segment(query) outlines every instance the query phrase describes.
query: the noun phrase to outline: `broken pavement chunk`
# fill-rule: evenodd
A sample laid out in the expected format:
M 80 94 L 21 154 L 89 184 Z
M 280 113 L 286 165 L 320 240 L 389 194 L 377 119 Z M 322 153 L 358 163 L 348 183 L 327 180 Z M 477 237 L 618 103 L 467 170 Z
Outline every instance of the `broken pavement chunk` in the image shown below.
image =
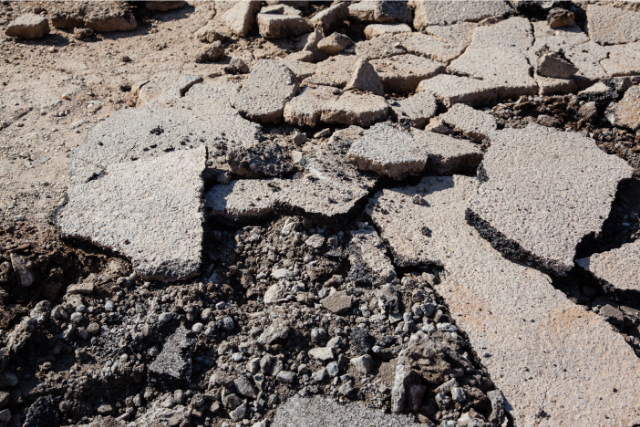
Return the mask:
M 409 54 L 387 58 L 372 60 L 371 63 L 382 81 L 386 93 L 407 93 L 415 91 L 420 81 L 431 78 L 443 72 L 446 68 L 441 64 L 426 58 L 421 57 Z
M 513 9 L 506 1 L 462 1 L 446 2 L 425 0 L 427 1 L 416 1 L 414 13 L 414 28 L 418 31 L 422 31 L 433 25 L 449 25 L 464 21 L 476 22 L 489 17 L 502 16 L 514 11 Z
M 352 41 L 348 36 L 338 33 L 333 33 L 333 34 L 320 40 L 317 45 L 320 50 L 328 54 L 332 55 L 336 55 L 353 45 Z
M 416 90 L 417 93 L 431 93 L 446 106 L 450 107 L 455 104 L 462 103 L 474 107 L 490 103 L 495 102 L 497 97 L 497 91 L 492 85 L 480 80 L 467 77 L 462 77 L 446 74 L 441 74 L 431 79 L 421 81 Z
M 605 115 L 611 124 L 620 127 L 624 127 L 635 131 L 640 129 L 640 86 L 636 85 L 628 89 L 621 100 L 610 104 L 605 111 Z
M 429 159 L 427 163 L 427 170 L 435 173 L 439 175 L 450 175 L 456 173 L 472 173 L 476 170 L 482 159 L 483 154 L 480 148 L 476 145 L 468 141 L 433 132 L 413 129 L 412 134 L 414 139 L 425 147 L 429 154 Z
M 242 1 L 236 3 L 233 7 L 226 11 L 220 18 L 231 32 L 237 36 L 242 37 L 246 37 L 254 23 L 256 14 L 260 8 L 260 1 Z
M 232 181 L 228 184 L 221 184 L 215 185 L 206 193 L 205 202 L 208 213 L 214 217 L 235 222 L 246 222 L 256 220 L 261 220 L 272 214 L 279 190 L 288 184 L 288 181 L 277 179 L 266 179 L 264 180 L 248 180 Z
M 350 80 L 345 86 L 345 90 L 354 89 L 358 89 L 366 92 L 370 92 L 376 95 L 384 96 L 384 89 L 380 77 L 372 65 L 365 59 L 361 57 L 355 65 Z
M 160 380 L 174 380 L 191 381 L 192 369 L 192 353 L 195 342 L 190 333 L 182 324 L 165 342 L 162 350 L 156 358 L 149 366 L 149 374 Z
M 264 123 L 272 122 L 276 123 L 281 120 L 285 103 L 298 93 L 299 87 L 294 74 L 284 64 L 270 60 L 260 60 L 253 68 L 248 78 L 235 99 L 234 106 L 240 113 L 252 120 Z
M 640 42 L 630 43 L 630 44 L 614 46 L 609 47 L 608 52 L 608 58 L 601 59 L 602 66 L 611 77 L 640 75 Z
M 203 182 L 201 177 L 205 167 L 205 148 L 201 147 L 167 154 L 155 159 L 109 165 L 104 175 L 87 183 L 72 183 L 68 189 L 68 202 L 62 210 L 58 220 L 62 235 L 66 237 L 88 240 L 97 245 L 121 253 L 131 259 L 136 273 L 145 280 L 175 281 L 188 279 L 200 273 L 203 231 L 202 220 L 202 201 Z
M 424 128 L 429 119 L 435 116 L 437 111 L 437 103 L 434 95 L 427 92 L 418 93 L 405 99 L 400 100 L 390 101 L 390 106 L 399 123 L 418 128 Z
M 282 15 L 266 13 L 268 14 L 259 13 L 257 16 L 257 20 L 259 32 L 262 37 L 275 39 L 280 38 L 295 37 L 310 32 L 311 28 L 307 22 L 301 17 L 293 15 Z
M 353 297 L 348 295 L 343 291 L 337 291 L 320 301 L 323 307 L 334 314 L 344 314 L 352 308 L 353 302 Z
M 322 30 L 326 33 L 334 27 L 342 23 L 347 19 L 349 14 L 347 2 L 339 2 L 319 12 L 309 19 L 309 23 L 314 27 Z
M 497 126 L 496 120 L 492 115 L 472 108 L 464 104 L 456 104 L 445 113 L 439 116 L 445 123 L 459 132 L 471 139 L 477 142 L 482 142 L 491 132 L 496 130 Z
M 388 115 L 388 105 L 383 97 L 371 94 L 356 94 L 348 92 L 342 95 L 336 100 L 326 103 L 323 107 L 321 118 L 322 122 L 327 123 L 333 123 L 351 125 L 355 125 L 367 127 L 374 123 L 383 119 Z
M 16 37 L 26 39 L 40 39 L 48 35 L 50 31 L 48 21 L 45 17 L 31 13 L 23 14 L 17 19 L 9 23 L 5 31 L 5 34 L 10 37 Z
M 557 52 L 546 52 L 539 56 L 537 63 L 536 71 L 540 76 L 556 78 L 567 79 L 574 75 L 578 70 L 578 68 L 561 54 Z
M 48 7 L 51 21 L 54 27 L 62 29 L 81 27 L 85 27 L 97 32 L 129 31 L 137 28 L 137 23 L 128 3 L 123 1 L 89 1 L 85 2 L 62 2 L 51 4 L 51 8 Z
M 599 233 L 605 220 L 609 215 L 619 182 L 632 176 L 632 168 L 623 160 L 600 150 L 594 140 L 573 132 L 565 132 L 533 124 L 524 129 L 507 129 L 491 133 L 491 145 L 485 154 L 482 166 L 488 179 L 480 188 L 477 196 L 470 202 L 470 212 L 478 218 L 473 220 L 481 233 L 485 232 L 498 246 L 503 239 L 516 245 L 507 244 L 504 249 L 509 256 L 536 264 L 560 274 L 564 274 L 573 268 L 576 245 L 589 233 Z M 504 237 L 499 237 L 487 227 L 491 227 Z
M 319 86 L 315 88 L 309 87 L 304 87 L 300 94 L 292 99 L 285 105 L 284 112 L 284 119 L 287 123 L 299 126 L 305 126 L 314 127 L 319 123 L 324 104 L 331 101 L 337 100 L 339 95 L 339 90 L 335 88 L 323 86 Z
M 373 227 L 367 224 L 363 224 L 359 229 L 351 231 L 350 255 L 349 258 L 351 266 L 351 270 L 349 274 L 351 279 L 377 286 L 383 285 L 392 282 L 397 276 L 393 264 L 386 254 L 386 247 Z
M 173 101 L 184 96 L 191 87 L 203 81 L 201 76 L 178 73 L 171 73 L 164 75 L 156 76 L 150 80 L 134 85 L 132 89 L 132 95 L 137 97 L 136 107 L 144 106 L 154 102 L 165 104 L 169 104 Z
M 358 57 L 362 57 L 371 60 L 373 59 L 386 58 L 397 55 L 405 54 L 406 52 L 405 48 L 396 40 L 397 34 L 384 34 L 372 39 L 358 42 L 355 47 L 355 52 Z
M 640 291 L 640 239 L 634 242 L 625 244 L 618 248 L 602 253 L 594 254 L 587 258 L 582 258 L 575 261 L 577 265 L 590 272 L 597 278 L 606 282 L 619 290 L 629 290 Z
M 354 66 L 358 59 L 357 56 L 340 54 L 329 58 L 317 64 L 316 65 L 316 71 L 314 75 L 306 79 L 305 83 L 308 84 L 332 86 L 336 87 L 343 88 L 349 80 Z
M 364 31 L 365 35 L 367 39 L 372 39 L 379 36 L 386 34 L 407 33 L 412 32 L 412 29 L 406 24 L 371 24 L 366 27 Z
M 347 159 L 362 170 L 370 170 L 382 175 L 385 175 L 397 180 L 401 180 L 407 177 L 421 173 L 425 168 L 429 156 L 424 144 L 418 143 L 411 135 L 385 123 L 378 123 L 365 132 L 363 136 L 352 144 L 347 154 Z
M 640 12 L 629 11 L 614 7 L 594 4 L 590 4 L 587 8 L 587 24 L 589 36 L 591 40 L 601 45 L 610 45 L 632 43 L 640 40 Z

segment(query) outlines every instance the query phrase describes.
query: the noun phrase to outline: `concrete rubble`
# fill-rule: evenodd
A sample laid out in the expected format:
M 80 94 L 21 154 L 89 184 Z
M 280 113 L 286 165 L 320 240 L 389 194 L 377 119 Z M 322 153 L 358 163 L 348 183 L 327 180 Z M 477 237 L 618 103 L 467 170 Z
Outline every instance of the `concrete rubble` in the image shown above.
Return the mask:
M 416 90 L 417 93 L 431 93 L 446 106 L 450 107 L 455 104 L 460 103 L 475 107 L 494 102 L 497 98 L 497 92 L 494 86 L 481 80 L 466 77 L 462 77 L 446 74 L 441 74 L 431 79 L 421 81 Z
M 464 104 L 456 104 L 450 108 L 447 112 L 440 116 L 444 122 L 456 131 L 461 133 L 476 142 L 480 142 L 497 129 L 497 124 L 495 118 L 491 115 L 475 109 Z
M 380 78 L 384 87 L 385 92 L 390 93 L 407 93 L 414 92 L 421 81 L 436 76 L 444 71 L 444 66 L 441 64 L 426 58 L 423 58 L 410 54 L 400 55 L 389 58 L 377 59 L 370 61 Z
M 398 122 L 407 125 L 418 128 L 424 128 L 429 119 L 435 116 L 437 111 L 437 102 L 434 95 L 428 92 L 424 92 L 413 95 L 407 98 L 390 102 L 390 107 Z
M 640 290 L 640 283 L 638 280 L 640 269 L 638 262 L 639 250 L 639 241 L 634 242 L 625 244 L 618 248 L 606 252 L 593 254 L 592 256 L 575 260 L 576 264 L 585 270 L 590 272 L 597 278 L 604 281 L 612 286 L 616 289 L 638 291 Z

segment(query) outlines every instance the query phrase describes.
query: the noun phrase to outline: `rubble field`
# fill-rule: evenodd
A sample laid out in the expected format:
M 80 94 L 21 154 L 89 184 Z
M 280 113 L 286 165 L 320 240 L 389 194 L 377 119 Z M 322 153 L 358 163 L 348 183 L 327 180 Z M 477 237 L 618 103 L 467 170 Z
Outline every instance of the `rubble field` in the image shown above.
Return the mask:
M 222 427 L 379 426 L 475 427 L 574 426 L 625 427 L 640 425 L 640 5 L 631 1 L 220 1 L 2 1 L 0 14 L 0 427 Z

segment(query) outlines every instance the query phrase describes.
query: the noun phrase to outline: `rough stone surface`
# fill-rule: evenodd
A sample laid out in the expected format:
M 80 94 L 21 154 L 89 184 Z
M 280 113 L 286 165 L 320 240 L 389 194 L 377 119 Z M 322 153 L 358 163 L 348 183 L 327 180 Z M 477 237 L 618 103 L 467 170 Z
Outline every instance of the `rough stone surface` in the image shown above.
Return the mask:
M 340 54 L 327 59 L 317 64 L 316 71 L 314 75 L 308 78 L 304 83 L 309 84 L 332 86 L 342 88 L 346 85 L 350 78 L 353 69 L 358 59 L 358 58 L 352 55 L 344 55 Z
M 417 93 L 431 93 L 446 106 L 450 107 L 455 104 L 462 103 L 473 107 L 489 103 L 495 102 L 497 95 L 496 89 L 490 84 L 483 81 L 466 77 L 460 77 L 447 74 L 441 74 L 431 79 L 421 81 L 416 90 Z
M 413 32 L 410 26 L 406 24 L 370 24 L 365 28 L 364 32 L 367 39 L 371 39 L 385 34 L 408 33 Z
M 6 27 L 5 34 L 10 37 L 15 37 L 27 39 L 40 39 L 48 35 L 50 30 L 48 21 L 45 17 L 31 13 L 21 15 L 17 20 L 13 21 Z
M 321 305 L 334 314 L 344 314 L 352 308 L 353 302 L 353 298 L 342 291 L 337 291 L 320 301 Z
M 206 193 L 205 202 L 207 213 L 215 217 L 236 222 L 246 222 L 254 220 L 260 220 L 272 214 L 280 189 L 288 184 L 286 180 L 274 179 L 267 179 L 265 180 L 248 180 L 232 181 L 228 184 L 219 184 L 214 186 Z
M 367 127 L 374 123 L 383 119 L 388 115 L 388 106 L 383 97 L 375 95 L 363 94 L 356 94 L 348 92 L 340 96 L 337 100 L 327 102 L 323 107 L 321 118 L 322 122 L 362 126 Z
M 399 123 L 418 128 L 424 128 L 429 119 L 435 116 L 437 111 L 437 102 L 435 97 L 432 93 L 426 92 L 418 93 L 405 99 L 390 101 L 390 106 Z
M 425 168 L 429 155 L 424 145 L 415 141 L 411 135 L 387 124 L 381 123 L 373 126 L 365 132 L 363 137 L 352 144 L 347 154 L 347 159 L 361 169 L 374 171 L 379 174 L 385 175 L 397 180 L 401 180 L 407 177 L 421 173 Z
M 640 411 L 635 403 L 640 395 L 633 379 L 640 370 L 640 363 L 622 337 L 602 318 L 568 300 L 562 292 L 554 288 L 549 277 L 538 271 L 507 260 L 465 222 L 465 210 L 477 187 L 477 181 L 471 177 L 425 177 L 418 186 L 382 191 L 372 201 L 368 210 L 398 260 L 407 265 L 438 264 L 444 267 L 448 277 L 436 289 L 448 304 L 458 327 L 467 334 L 474 349 L 481 349 L 479 355 L 497 387 L 501 390 L 509 404 L 508 408 L 518 425 L 550 426 L 583 424 L 620 426 L 632 424 L 640 417 Z M 425 205 L 412 204 L 411 199 L 417 194 L 425 199 Z M 420 232 L 421 227 L 430 229 L 428 236 Z M 613 365 L 625 368 L 611 370 Z
M 448 63 L 460 56 L 465 50 L 471 42 L 476 25 L 472 23 L 462 23 L 449 26 L 433 26 L 426 29 L 427 34 L 420 33 L 402 34 L 396 35 L 396 38 L 409 53 L 426 57 L 430 59 L 444 63 Z
M 455 130 L 463 134 L 469 138 L 477 142 L 481 142 L 485 138 L 493 131 L 495 131 L 497 127 L 496 119 L 492 115 L 472 108 L 464 104 L 456 104 L 449 109 L 446 113 L 440 116 L 444 122 Z
M 541 76 L 556 78 L 567 79 L 574 75 L 579 70 L 573 64 L 561 55 L 554 52 L 550 52 L 542 55 L 538 58 L 536 69 L 537 74 Z
M 234 35 L 241 37 L 246 37 L 254 23 L 256 14 L 260 8 L 260 1 L 241 1 L 243 2 L 238 2 L 230 9 L 223 14 L 220 18 L 231 31 Z
M 123 1 L 102 1 L 98 2 L 88 1 L 86 2 L 61 2 L 57 3 L 49 10 L 51 22 L 55 28 L 66 29 L 80 27 L 85 27 L 97 32 L 129 31 L 137 28 L 137 23 L 128 3 Z
M 429 158 L 426 169 L 440 175 L 450 175 L 454 173 L 472 173 L 476 170 L 482 159 L 483 154 L 480 148 L 476 145 L 468 141 L 454 138 L 450 136 L 428 131 L 422 131 L 417 129 L 413 129 L 412 134 L 415 140 L 424 146 L 429 153 Z
M 431 78 L 443 72 L 446 68 L 441 64 L 426 58 L 421 57 L 409 54 L 387 58 L 372 60 L 371 63 L 380 77 L 386 93 L 407 93 L 415 91 L 420 81 Z
M 576 264 L 586 270 L 591 272 L 597 278 L 606 282 L 615 288 L 621 290 L 629 290 L 640 291 L 640 241 L 636 241 L 622 245 L 621 247 L 607 252 L 595 254 L 587 258 L 577 259 Z
M 336 55 L 353 45 L 353 41 L 347 36 L 339 33 L 333 33 L 333 34 L 320 40 L 317 45 L 318 49 L 328 54 L 332 55 Z
M 316 64 L 295 60 L 288 57 L 281 61 L 292 71 L 296 78 L 299 84 L 309 77 L 314 75 L 316 71 Z
M 293 15 L 263 14 L 259 13 L 257 16 L 257 21 L 260 35 L 266 38 L 278 38 L 295 37 L 310 32 L 311 28 L 307 22 L 301 17 Z
M 636 12 L 628 11 L 613 7 L 594 4 L 590 4 L 587 8 L 587 24 L 589 36 L 593 41 L 602 45 L 611 45 L 635 42 L 640 40 L 640 13 Z
M 384 96 L 384 88 L 380 77 L 374 68 L 368 60 L 361 58 L 355 65 L 350 79 L 345 86 L 345 90 L 356 89 L 375 94 L 375 95 Z
M 608 58 L 604 57 L 601 61 L 602 66 L 611 77 L 640 75 L 640 42 L 625 44 L 627 45 L 611 46 L 608 50 Z
M 174 0 L 176 1 L 170 0 L 172 1 L 146 1 L 145 6 L 148 10 L 159 11 L 165 11 L 178 9 L 183 7 L 186 3 L 186 1 L 180 0 Z
M 210 44 L 203 47 L 199 50 L 195 58 L 195 63 L 208 63 L 217 61 L 221 59 L 224 55 L 224 47 L 220 41 L 215 41 Z
M 363 263 L 362 268 L 369 272 L 371 285 L 378 286 L 390 283 L 397 277 L 393 264 L 386 254 L 387 248 L 373 227 L 367 224 L 363 224 L 360 228 L 351 232 L 351 250 L 358 252 L 349 257 L 352 264 Z
M 488 179 L 481 187 L 477 196 L 470 204 L 471 211 L 492 226 L 508 240 L 514 242 L 536 258 L 533 262 L 558 273 L 563 274 L 572 269 L 576 246 L 588 233 L 599 233 L 604 221 L 608 216 L 620 180 L 631 177 L 633 169 L 620 158 L 606 154 L 598 148 L 594 141 L 577 133 L 558 131 L 554 129 L 531 124 L 525 129 L 507 129 L 491 134 L 491 146 L 485 154 L 482 165 Z
M 60 424 L 60 420 L 58 406 L 54 397 L 50 395 L 46 396 L 39 396 L 36 400 L 29 408 L 24 419 L 23 427 L 54 427 Z
M 298 93 L 299 87 L 295 75 L 284 64 L 270 60 L 261 60 L 252 69 L 249 77 L 236 97 L 234 105 L 240 113 L 252 120 L 262 122 L 277 122 L 281 120 L 285 104 Z
M 560 8 L 554 8 L 549 11 L 547 22 L 550 28 L 556 28 L 570 26 L 574 25 L 575 17 L 574 13 L 568 10 Z
M 423 424 L 415 423 L 407 416 L 387 414 L 381 410 L 371 409 L 354 402 L 346 405 L 342 405 L 331 399 L 318 396 L 310 399 L 297 397 L 290 398 L 278 408 L 271 427 L 301 427 L 352 426 L 365 425 L 369 427 L 419 427 Z
M 337 100 L 339 96 L 339 90 L 335 88 L 322 86 L 313 88 L 309 87 L 303 88 L 300 94 L 292 99 L 285 105 L 284 112 L 284 120 L 288 123 L 299 126 L 304 126 L 315 127 L 320 121 L 323 107 L 326 103 Z
M 180 326 L 173 335 L 166 339 L 161 352 L 149 366 L 149 373 L 161 380 L 170 378 L 171 379 L 190 381 L 192 372 L 192 353 L 195 342 L 190 333 L 184 326 Z
M 245 178 L 280 177 L 292 172 L 293 167 L 287 159 L 287 154 L 281 145 L 273 141 L 267 141 L 250 147 L 236 147 L 230 148 L 227 152 L 227 163 L 232 173 L 240 177 Z
M 203 188 L 202 174 L 205 166 L 205 148 L 190 150 L 171 153 L 152 160 L 109 165 L 103 175 L 87 183 L 72 183 L 68 190 L 68 202 L 59 215 L 58 222 L 63 236 L 89 240 L 95 244 L 123 254 L 131 259 L 136 273 L 147 280 L 171 281 L 188 279 L 197 275 L 200 270 L 203 232 L 201 199 Z M 173 177 L 170 181 L 165 180 L 167 176 Z
M 369 40 L 361 41 L 356 43 L 355 50 L 356 55 L 370 60 L 375 59 L 386 58 L 397 55 L 405 54 L 406 51 L 397 40 L 397 34 L 385 34 Z
M 156 76 L 149 81 L 145 81 L 132 87 L 132 95 L 137 97 L 136 104 L 138 107 L 147 105 L 153 102 L 157 102 L 163 104 L 169 104 L 185 95 L 191 87 L 203 81 L 201 76 L 178 73 L 167 73 L 169 74 Z
M 325 32 L 327 32 L 335 26 L 340 24 L 347 19 L 349 14 L 347 2 L 339 2 L 317 13 L 317 14 L 310 18 L 309 22 L 313 27 L 321 29 Z
M 502 16 L 513 11 L 513 9 L 507 2 L 501 1 L 470 1 L 450 2 L 416 1 L 414 13 L 414 28 L 419 31 L 425 30 L 428 26 L 454 24 L 458 22 L 467 21 L 476 22 L 489 17 Z
M 640 86 L 636 85 L 631 87 L 626 91 L 622 100 L 616 103 L 613 103 L 608 106 L 605 115 L 611 124 L 616 126 L 628 128 L 634 131 L 640 129 Z

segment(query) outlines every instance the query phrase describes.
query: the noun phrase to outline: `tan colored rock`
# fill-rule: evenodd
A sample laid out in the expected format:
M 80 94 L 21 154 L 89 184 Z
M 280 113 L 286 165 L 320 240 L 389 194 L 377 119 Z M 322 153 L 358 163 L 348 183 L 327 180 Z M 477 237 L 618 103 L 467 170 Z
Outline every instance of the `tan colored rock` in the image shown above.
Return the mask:
M 621 100 L 619 102 L 610 104 L 607 108 L 605 115 L 609 121 L 611 123 L 616 126 L 628 128 L 634 131 L 640 129 L 640 86 L 636 85 L 628 89 Z
M 233 7 L 224 13 L 220 18 L 223 23 L 230 29 L 232 33 L 240 37 L 246 37 L 246 36 L 255 22 L 255 16 L 260 8 L 260 1 L 242 1 L 236 3 Z
M 326 103 L 337 100 L 340 94 L 338 89 L 324 86 L 319 86 L 314 88 L 308 87 L 304 88 L 299 95 L 293 98 L 285 105 L 284 112 L 284 121 L 293 125 L 314 127 L 319 124 L 323 107 Z
M 379 36 L 386 34 L 409 33 L 413 31 L 407 24 L 370 24 L 365 28 L 364 32 L 367 39 L 372 39 Z
M 231 32 L 225 25 L 220 22 L 216 20 L 211 20 L 204 26 L 199 29 L 194 33 L 194 37 L 199 41 L 203 43 L 212 43 L 216 41 L 220 41 L 224 40 L 233 36 Z
M 587 8 L 587 21 L 589 36 L 595 42 L 604 45 L 624 44 L 639 41 L 640 39 L 640 13 L 628 11 L 612 7 L 590 4 Z
M 128 3 L 123 1 L 106 1 L 94 2 L 88 1 L 86 2 L 59 2 L 54 4 L 49 10 L 51 22 L 55 28 L 63 29 L 68 28 L 85 27 L 97 32 L 128 31 L 136 29 L 137 23 Z
M 296 78 L 299 84 L 308 78 L 314 75 L 316 71 L 316 64 L 290 59 L 290 56 L 280 61 L 283 63 L 292 71 Z
M 259 13 L 257 16 L 257 20 L 260 36 L 267 38 L 279 38 L 296 37 L 311 31 L 311 28 L 307 22 L 301 17 L 293 15 L 288 15 L 266 14 Z
M 330 55 L 336 55 L 342 52 L 346 49 L 353 45 L 352 41 L 348 36 L 338 33 L 334 33 L 329 36 L 322 39 L 317 45 L 320 50 Z
M 476 145 L 468 141 L 454 138 L 450 136 L 428 131 L 423 131 L 416 129 L 412 129 L 412 135 L 416 142 L 425 147 L 429 154 L 429 158 L 426 169 L 439 175 L 451 175 L 455 173 L 472 173 L 475 171 L 482 160 L 483 154 L 480 148 Z
M 350 55 L 344 55 L 340 54 L 329 58 L 317 64 L 316 73 L 305 81 L 308 84 L 332 86 L 342 88 L 346 85 L 350 78 L 354 67 L 358 59 L 356 56 Z
M 535 75 L 534 77 L 538 86 L 538 94 L 545 96 L 564 94 L 577 93 L 578 87 L 573 78 L 565 79 L 551 78 Z
M 509 254 L 519 259 L 527 260 L 562 275 L 572 269 L 577 244 L 589 233 L 600 233 L 604 220 L 608 217 L 619 181 L 632 177 L 632 168 L 620 158 L 606 154 L 597 147 L 594 140 L 573 132 L 566 132 L 531 124 L 525 129 L 507 129 L 490 134 L 491 145 L 485 154 L 482 165 L 488 179 L 480 188 L 478 195 L 470 203 L 471 212 L 503 235 L 505 239 L 519 245 L 518 249 L 509 248 Z M 478 227 L 486 227 L 478 222 Z
M 574 75 L 578 71 L 577 67 L 562 55 L 556 52 L 547 52 L 539 56 L 536 66 L 536 72 L 539 76 L 563 79 L 567 79 Z
M 10 37 L 14 37 L 26 39 L 40 39 L 48 35 L 50 31 L 48 21 L 45 17 L 31 13 L 23 14 L 17 19 L 13 21 L 6 27 L 5 34 Z
M 427 92 L 418 93 L 405 99 L 390 101 L 390 106 L 398 122 L 417 128 L 424 128 L 429 119 L 435 116 L 437 111 L 437 102 L 434 95 Z
M 465 77 L 460 77 L 447 74 L 441 74 L 433 78 L 421 81 L 416 89 L 416 93 L 431 93 L 437 97 L 445 106 L 450 107 L 455 104 L 462 103 L 472 106 L 477 106 L 494 102 L 497 97 L 497 92 L 494 86 L 481 80 Z
M 326 33 L 334 27 L 344 22 L 349 17 L 348 4 L 345 2 L 339 2 L 319 12 L 309 19 L 309 23 L 314 27 L 322 30 Z
M 577 259 L 576 264 L 593 274 L 597 278 L 606 282 L 615 288 L 621 290 L 629 290 L 640 291 L 640 241 L 625 244 L 618 248 L 603 253 L 595 254 L 587 258 Z
M 436 289 L 449 306 L 458 327 L 465 332 L 496 386 L 509 402 L 509 411 L 518 425 L 546 427 L 561 425 L 600 425 L 621 426 L 632 425 L 640 416 L 637 404 L 640 392 L 635 383 L 635 377 L 640 374 L 640 364 L 632 349 L 610 325 L 596 314 L 572 303 L 561 291 L 555 289 L 549 277 L 536 270 L 508 261 L 477 233 L 465 220 L 465 210 L 478 185 L 474 178 L 456 177 L 425 177 L 418 186 L 385 190 L 372 199 L 368 211 L 390 247 L 397 264 L 406 265 L 439 264 L 446 270 L 447 277 Z M 412 203 L 412 198 L 417 195 L 425 200 L 424 206 Z M 613 371 L 610 366 L 625 366 Z M 539 418 L 542 411 L 548 416 Z
M 336 291 L 327 297 L 321 300 L 320 302 L 324 308 L 334 314 L 344 314 L 350 310 L 353 304 L 353 297 L 349 296 L 343 291 Z
M 344 90 L 356 89 L 367 92 L 370 92 L 376 95 L 384 96 L 384 88 L 380 78 L 373 66 L 365 59 L 362 58 L 356 63 L 350 79 L 346 85 Z
M 460 23 L 458 24 L 443 26 L 431 26 L 426 29 L 427 34 L 420 33 L 402 34 L 395 36 L 401 44 L 409 53 L 421 56 L 444 63 L 448 63 L 460 56 L 470 44 L 477 24 L 469 23 Z
M 174 101 L 184 96 L 191 87 L 203 81 L 202 76 L 191 75 L 179 73 L 168 73 L 168 74 L 157 76 L 148 81 L 133 85 L 131 92 L 136 99 L 136 106 L 142 106 L 147 105 L 153 102 L 157 102 L 163 104 L 170 104 Z
M 479 142 L 483 140 L 492 132 L 496 130 L 497 126 L 496 120 L 492 115 L 472 108 L 464 104 L 456 104 L 450 108 L 447 112 L 440 116 L 444 122 L 455 130 L 463 134 L 474 141 Z
M 489 17 L 505 15 L 513 11 L 513 8 L 504 1 L 466 1 L 446 2 L 428 1 L 415 1 L 414 20 L 413 22 L 415 30 L 422 31 L 433 25 L 448 25 L 465 21 L 476 22 Z
M 422 80 L 431 78 L 443 72 L 446 68 L 441 64 L 429 59 L 409 54 L 373 60 L 371 62 L 382 82 L 385 92 L 390 93 L 407 93 L 414 92 Z
M 322 122 L 327 123 L 333 123 L 349 125 L 355 125 L 367 127 L 378 121 L 384 119 L 388 114 L 388 105 L 382 97 L 376 95 L 362 94 L 356 94 L 348 92 L 342 95 L 336 100 L 326 103 L 323 107 L 321 118 Z

